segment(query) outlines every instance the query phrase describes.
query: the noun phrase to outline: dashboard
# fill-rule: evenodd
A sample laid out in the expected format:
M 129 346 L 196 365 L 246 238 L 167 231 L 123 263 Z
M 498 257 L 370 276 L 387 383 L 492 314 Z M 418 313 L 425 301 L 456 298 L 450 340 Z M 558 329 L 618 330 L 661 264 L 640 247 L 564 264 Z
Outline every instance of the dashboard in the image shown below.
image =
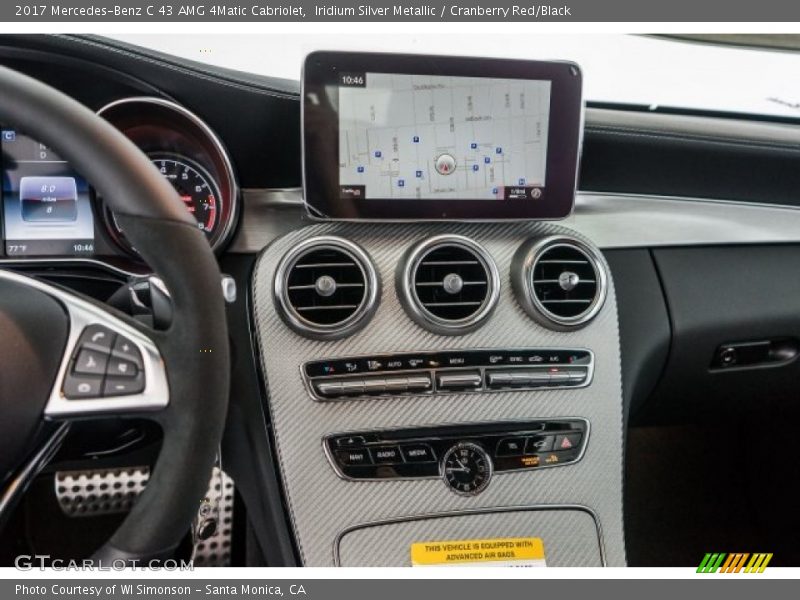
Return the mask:
M 636 428 L 757 414 L 795 402 L 798 376 L 796 299 L 800 227 L 797 125 L 592 105 L 583 110 L 579 75 L 569 63 L 480 61 L 322 53 L 311 54 L 301 83 L 231 73 L 88 36 L 0 37 L 3 61 L 71 94 L 113 123 L 146 153 L 175 189 L 217 252 L 222 270 L 234 277 L 240 292 L 229 310 L 234 359 L 229 430 L 223 453 L 270 564 L 406 565 L 409 544 L 425 540 L 519 535 L 521 529 L 541 531 L 551 565 L 635 565 L 648 539 L 625 521 L 646 502 L 623 502 L 626 486 L 637 477 L 623 468 L 639 458 L 627 441 Z M 9 125 L 2 128 L 2 263 L 10 268 L 37 269 L 52 279 L 78 274 L 85 290 L 96 272 L 75 267 L 124 269 L 118 286 L 130 272 L 148 273 L 103 201 L 58 155 Z M 489 73 L 506 92 L 493 99 L 481 84 Z M 753 346 L 772 362 L 754 360 Z M 741 362 L 721 363 L 723 351 Z
M 44 258 L 82 258 L 105 257 L 135 264 L 140 262 L 136 249 L 132 247 L 103 198 L 96 194 L 88 182 L 53 150 L 12 127 L 3 127 L 0 141 L 2 180 L 2 226 L 5 256 L 11 259 Z M 234 169 L 223 144 L 211 128 L 192 112 L 174 102 L 154 97 L 134 97 L 117 100 L 98 110 L 98 114 L 113 124 L 139 147 L 172 185 L 215 251 L 222 251 L 230 241 L 238 220 L 241 199 Z

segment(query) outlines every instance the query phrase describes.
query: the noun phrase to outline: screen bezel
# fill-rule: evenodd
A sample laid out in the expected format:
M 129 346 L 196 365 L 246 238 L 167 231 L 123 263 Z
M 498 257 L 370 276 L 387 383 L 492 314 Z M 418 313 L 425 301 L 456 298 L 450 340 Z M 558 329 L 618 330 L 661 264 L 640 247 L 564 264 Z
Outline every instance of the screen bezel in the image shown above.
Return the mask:
M 487 221 L 520 220 L 556 220 L 569 216 L 573 210 L 583 125 L 582 73 L 575 63 L 565 62 L 375 53 L 325 52 L 310 53 L 304 61 L 301 98 L 303 136 L 303 182 L 304 198 L 310 217 L 323 220 L 464 220 Z M 325 97 L 325 87 L 337 84 L 338 74 L 365 72 L 544 80 L 551 81 L 546 182 L 541 199 L 496 200 L 454 199 L 341 199 L 339 190 L 338 113 L 306 99 L 311 95 Z

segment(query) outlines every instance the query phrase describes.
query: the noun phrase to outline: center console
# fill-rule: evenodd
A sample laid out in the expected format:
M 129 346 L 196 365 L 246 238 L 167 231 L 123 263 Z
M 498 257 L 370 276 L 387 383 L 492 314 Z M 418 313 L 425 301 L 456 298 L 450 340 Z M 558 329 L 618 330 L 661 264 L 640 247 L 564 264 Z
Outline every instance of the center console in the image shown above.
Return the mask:
M 564 217 L 571 212 L 581 125 L 580 70 L 569 63 L 325 53 L 307 58 L 303 91 L 305 197 L 313 223 L 277 239 L 260 254 L 253 280 L 253 310 L 277 456 L 295 539 L 303 563 L 312 566 L 403 566 L 417 563 L 412 548 L 486 539 L 490 546 L 521 539 L 542 548 L 539 564 L 550 566 L 625 565 L 622 514 L 622 399 L 616 297 L 606 262 L 592 242 L 564 226 L 541 219 Z

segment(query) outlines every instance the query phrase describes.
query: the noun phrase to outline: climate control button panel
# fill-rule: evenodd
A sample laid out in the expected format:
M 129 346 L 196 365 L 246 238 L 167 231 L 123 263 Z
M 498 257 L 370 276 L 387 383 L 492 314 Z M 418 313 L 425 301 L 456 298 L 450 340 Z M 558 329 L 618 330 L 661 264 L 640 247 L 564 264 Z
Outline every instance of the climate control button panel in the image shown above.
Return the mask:
M 321 401 L 371 397 L 386 395 L 415 395 L 440 393 L 488 392 L 534 390 L 588 386 L 592 381 L 594 362 L 592 353 L 584 349 L 560 349 L 518 348 L 514 349 L 498 349 L 387 354 L 315 361 L 307 363 L 302 367 L 302 373 L 313 398 Z
M 452 486 L 454 481 L 458 482 L 456 493 L 473 493 L 467 482 L 463 480 L 469 469 L 468 457 L 483 465 L 473 467 L 484 470 L 482 474 L 486 481 L 494 474 L 566 465 L 581 459 L 587 445 L 589 433 L 589 422 L 583 419 L 571 418 L 567 419 L 551 419 L 523 422 L 507 422 L 427 428 L 372 431 L 333 434 L 324 439 L 324 451 L 339 477 L 350 480 L 419 479 L 443 477 Z M 460 462 L 460 452 L 467 452 L 468 456 Z

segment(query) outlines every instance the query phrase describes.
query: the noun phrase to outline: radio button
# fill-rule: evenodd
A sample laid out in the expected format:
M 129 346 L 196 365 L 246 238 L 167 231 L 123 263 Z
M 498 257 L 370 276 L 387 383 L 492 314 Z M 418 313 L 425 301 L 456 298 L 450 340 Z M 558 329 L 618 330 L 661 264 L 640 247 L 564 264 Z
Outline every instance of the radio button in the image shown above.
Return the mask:
M 371 448 L 372 456 L 375 464 L 396 464 L 404 462 L 398 446 L 388 446 L 386 447 Z

